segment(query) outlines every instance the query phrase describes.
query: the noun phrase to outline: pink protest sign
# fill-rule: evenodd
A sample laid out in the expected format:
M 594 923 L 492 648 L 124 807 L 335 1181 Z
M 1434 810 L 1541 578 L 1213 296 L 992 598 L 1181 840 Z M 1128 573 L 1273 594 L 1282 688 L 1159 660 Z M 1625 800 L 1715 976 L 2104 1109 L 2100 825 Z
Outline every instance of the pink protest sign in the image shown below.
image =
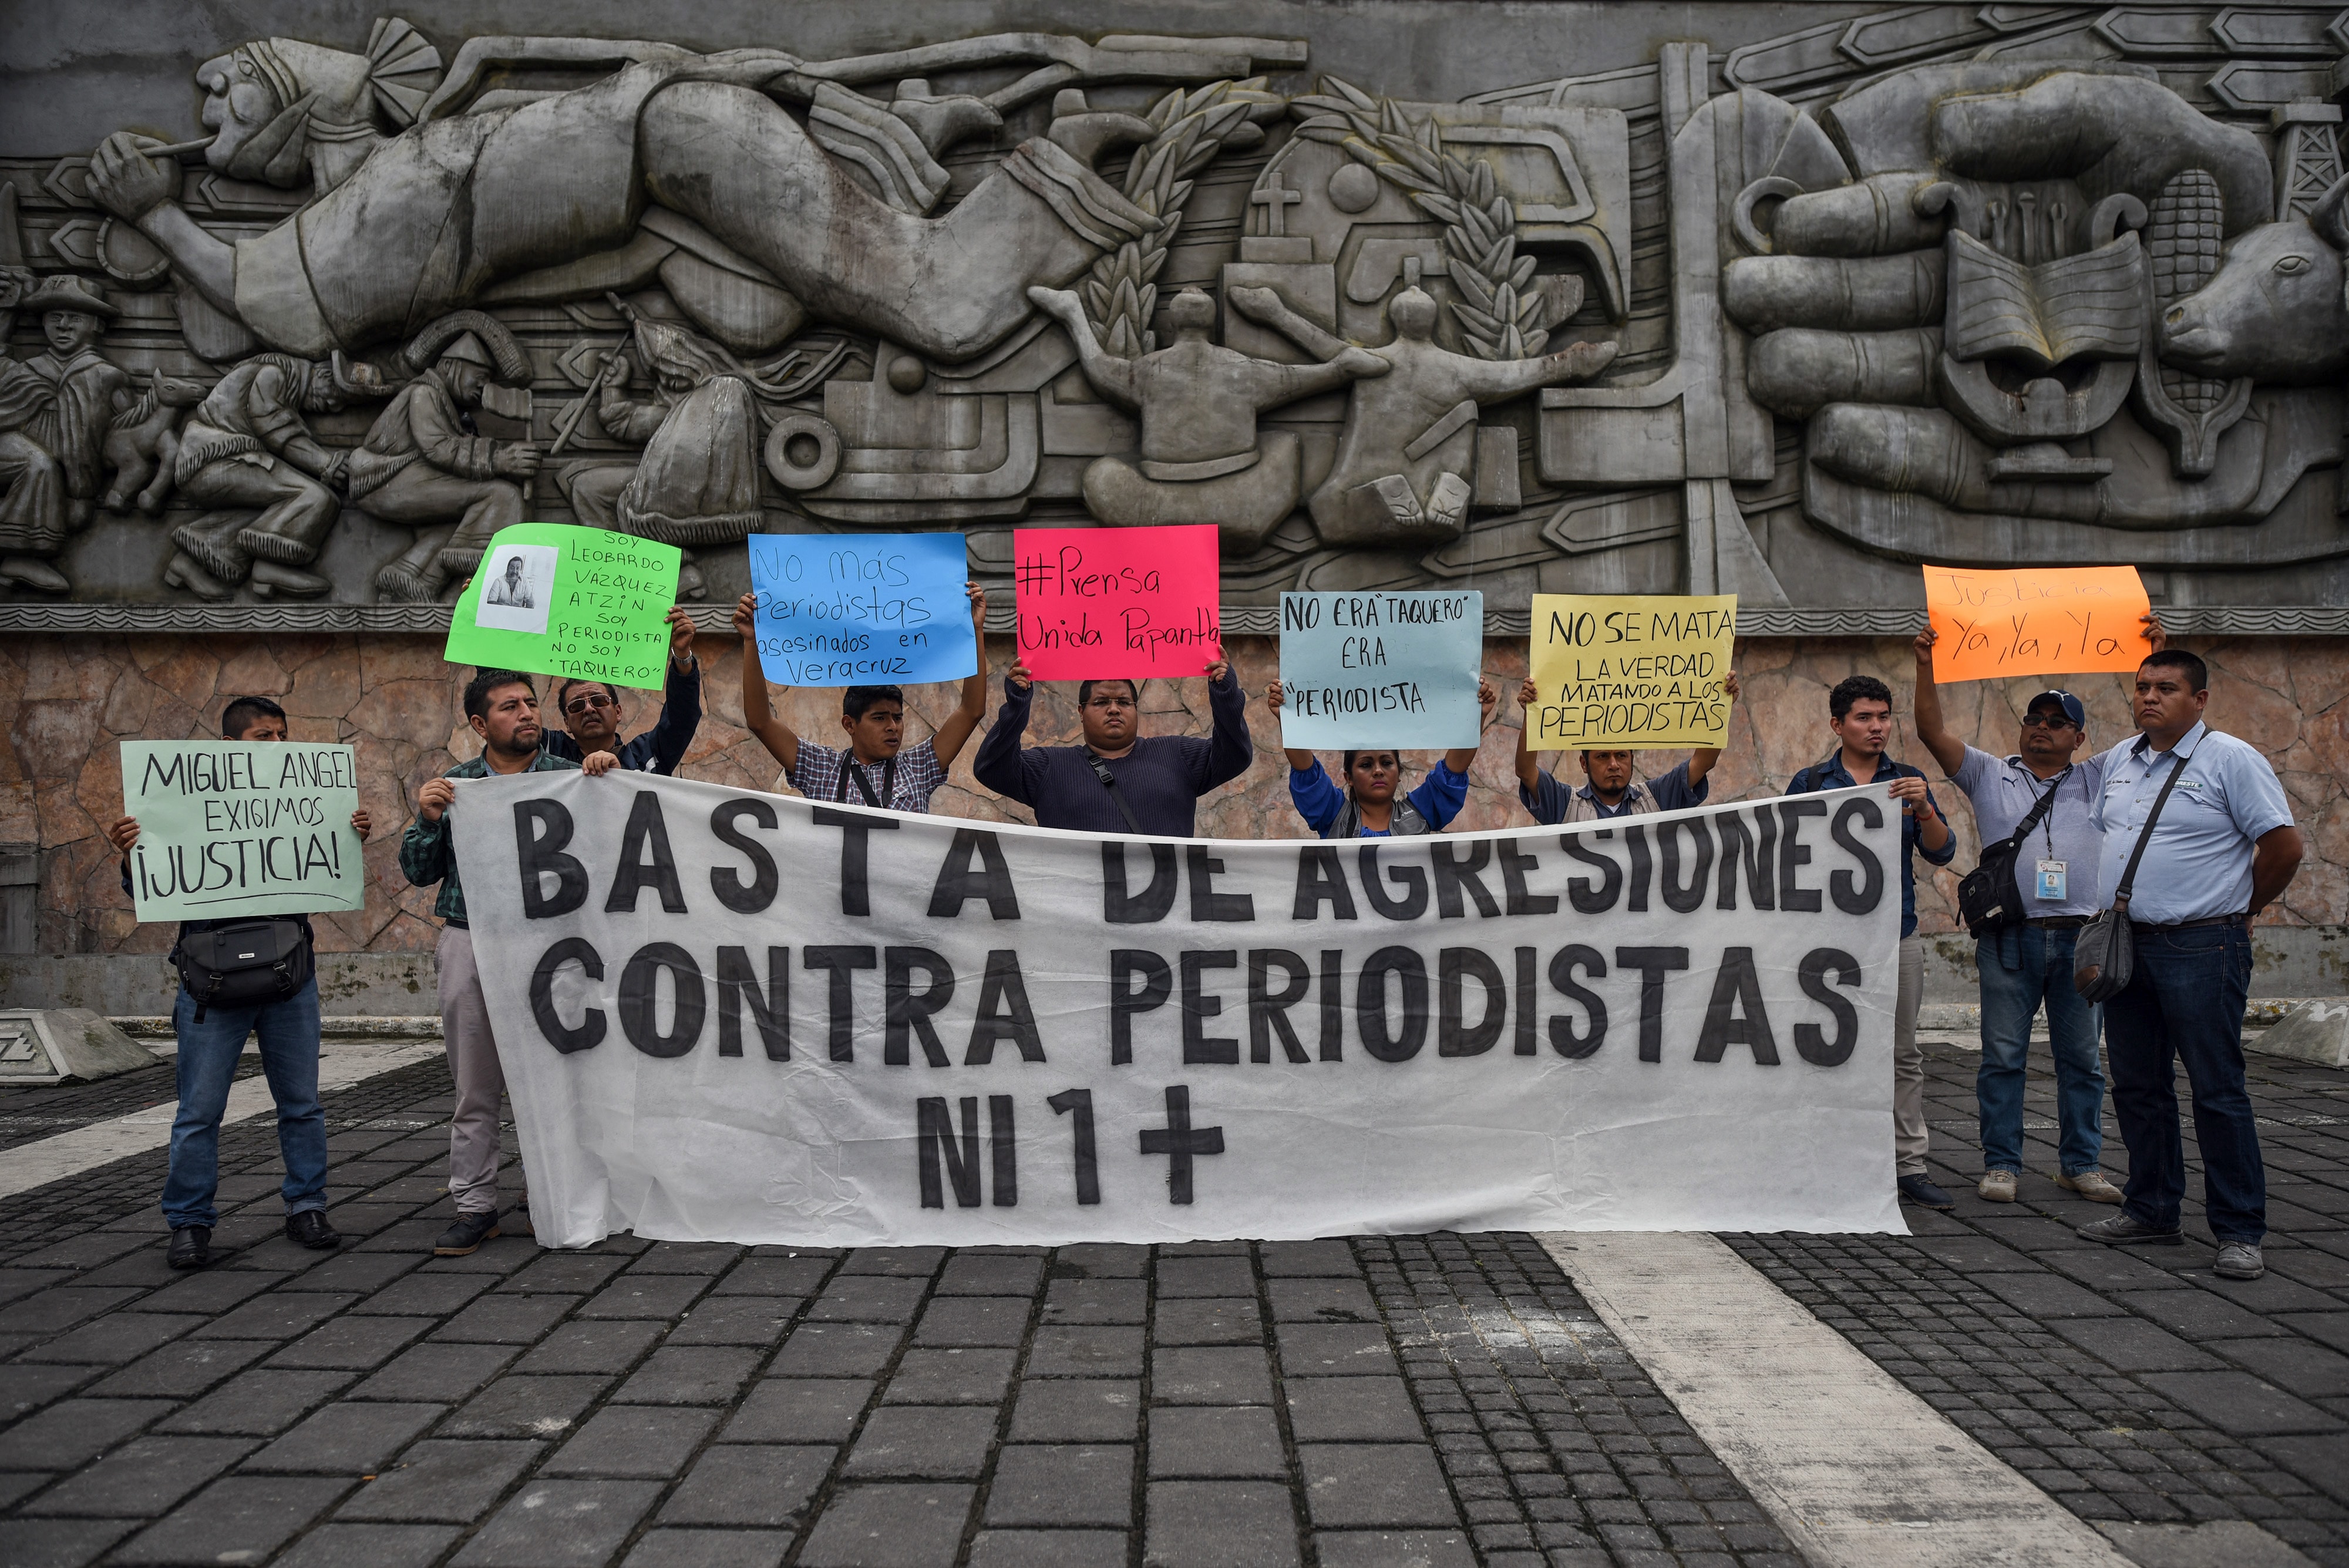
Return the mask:
M 1014 533 L 1019 659 L 1040 680 L 1196 676 L 1220 658 L 1218 530 L 1213 524 L 1120 528 L 1022 528 Z

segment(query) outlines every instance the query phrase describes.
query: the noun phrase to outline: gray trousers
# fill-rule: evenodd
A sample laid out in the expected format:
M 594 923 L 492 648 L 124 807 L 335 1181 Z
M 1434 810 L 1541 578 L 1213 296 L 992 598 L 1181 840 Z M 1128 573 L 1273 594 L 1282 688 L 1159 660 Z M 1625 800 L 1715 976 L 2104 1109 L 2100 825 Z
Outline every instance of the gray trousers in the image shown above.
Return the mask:
M 444 924 L 437 945 L 438 989 L 447 1055 L 457 1095 L 451 1126 L 449 1191 L 460 1215 L 497 1211 L 501 1106 L 504 1084 L 469 929 Z
M 1896 1175 L 1902 1177 L 1925 1174 L 1929 1136 L 1924 1100 L 1924 1056 L 1916 1034 L 1921 999 L 1924 943 L 1921 935 L 1910 935 L 1899 943 L 1899 977 L 1895 1015 L 1894 1103 Z

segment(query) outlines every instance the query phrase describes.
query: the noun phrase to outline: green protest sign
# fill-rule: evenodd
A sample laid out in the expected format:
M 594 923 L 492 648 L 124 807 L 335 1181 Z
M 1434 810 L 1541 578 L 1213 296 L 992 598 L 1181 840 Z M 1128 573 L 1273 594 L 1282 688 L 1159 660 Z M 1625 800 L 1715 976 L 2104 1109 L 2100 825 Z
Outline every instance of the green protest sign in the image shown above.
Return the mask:
M 676 598 L 681 552 L 674 546 L 601 529 L 554 524 L 519 524 L 496 533 L 473 578 L 457 602 L 444 657 L 452 663 L 595 680 L 643 690 L 662 688 L 669 634 L 665 619 Z
M 140 921 L 262 916 L 364 908 L 366 876 L 359 836 L 349 822 L 357 806 L 355 750 L 342 744 L 191 741 L 121 742 L 125 813 L 138 821 L 141 832 L 129 855 L 132 889 Z

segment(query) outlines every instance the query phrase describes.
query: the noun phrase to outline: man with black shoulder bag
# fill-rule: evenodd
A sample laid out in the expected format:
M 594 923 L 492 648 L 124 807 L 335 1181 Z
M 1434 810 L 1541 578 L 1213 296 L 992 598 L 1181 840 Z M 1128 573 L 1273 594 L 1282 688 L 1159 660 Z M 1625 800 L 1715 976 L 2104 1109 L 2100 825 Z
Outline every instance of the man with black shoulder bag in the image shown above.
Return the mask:
M 2098 1053 L 2100 1011 L 2073 986 L 2075 942 L 2097 907 L 2095 876 L 2104 836 L 2091 822 L 2107 757 L 2077 758 L 2086 741 L 2085 704 L 2072 693 L 2050 689 L 2029 699 L 2021 720 L 2016 753 L 2002 760 L 1960 741 L 1946 724 L 1931 660 L 1938 635 L 1929 627 L 1915 639 L 1915 723 L 1918 735 L 1973 807 L 1982 845 L 1980 864 L 1960 885 L 1960 913 L 1976 940 L 1982 1055 L 1976 1077 L 1982 1168 L 1977 1193 L 1990 1202 L 2013 1202 L 2023 1171 L 2023 1122 L 2028 1053 L 2034 1017 L 2044 1008 L 2057 1091 L 2057 1186 L 2095 1202 L 2117 1204 L 2123 1195 L 2100 1169 L 2105 1083 Z M 2152 626 L 2147 635 L 2159 648 L 2159 628 Z
M 2209 675 L 2200 657 L 2166 648 L 2147 657 L 2135 676 L 2133 709 L 2141 735 L 2108 753 L 2093 820 L 2105 834 L 2099 873 L 2102 911 L 2078 936 L 2075 980 L 2085 998 L 2104 1003 L 2114 1110 L 2131 1162 L 2120 1213 L 2077 1229 L 2081 1238 L 2107 1244 L 2180 1245 L 2186 1172 L 2174 1073 L 2181 1059 L 2190 1085 L 2216 1274 L 2237 1281 L 2261 1278 L 2265 1220 L 2264 1171 L 2240 1043 L 2251 965 L 2251 921 L 2288 887 L 2305 851 L 2287 798 L 2270 763 L 2248 742 L 2205 726 Z
M 212 1261 L 211 1241 L 217 1220 L 218 1136 L 239 1059 L 249 1033 L 259 1040 L 261 1064 L 277 1109 L 277 1134 L 285 1174 L 281 1186 L 287 1238 L 308 1249 L 334 1249 L 342 1240 L 326 1219 L 326 1133 L 317 1087 L 320 1050 L 320 1007 L 315 977 L 314 934 L 305 914 L 192 920 L 181 923 L 171 954 L 181 982 L 174 1005 L 178 1108 L 172 1127 L 161 1208 L 172 1231 L 167 1260 L 172 1269 L 201 1268 Z M 284 709 L 265 697 L 232 700 L 222 715 L 223 740 L 250 742 L 285 742 L 289 737 Z M 141 835 L 139 821 L 127 815 L 109 825 L 107 836 L 122 856 L 122 888 L 130 894 L 130 852 Z M 364 841 L 371 828 L 368 813 L 363 807 L 352 813 L 350 825 Z

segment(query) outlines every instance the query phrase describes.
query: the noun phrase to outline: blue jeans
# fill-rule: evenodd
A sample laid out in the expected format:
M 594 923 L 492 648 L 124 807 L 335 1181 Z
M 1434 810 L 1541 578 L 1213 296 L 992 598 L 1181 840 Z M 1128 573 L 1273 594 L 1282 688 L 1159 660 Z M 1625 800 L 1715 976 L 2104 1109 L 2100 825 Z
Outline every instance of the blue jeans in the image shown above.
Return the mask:
M 2251 959 L 2248 927 L 2231 924 L 2176 929 L 2137 928 L 2133 981 L 2106 1005 L 2106 1040 L 2116 1121 L 2131 1159 L 2123 1210 L 2146 1224 L 2167 1230 L 2179 1226 L 2186 1172 L 2174 1079 L 2174 1059 L 2182 1059 L 2191 1089 L 2209 1226 L 2217 1241 L 2259 1243 L 2264 1236 L 2264 1175 L 2240 1044 Z
M 192 997 L 181 989 L 174 1008 L 179 1106 L 171 1131 L 169 1172 L 160 1204 L 171 1228 L 215 1227 L 219 1130 L 244 1042 L 249 1033 L 258 1033 L 263 1069 L 277 1107 L 278 1141 L 286 1173 L 281 1189 L 286 1214 L 326 1209 L 326 1133 L 317 1089 L 320 1046 L 320 1006 L 315 980 L 291 999 L 260 1006 L 210 1007 L 199 1023 Z
M 2098 1059 L 2099 1010 L 2079 998 L 2073 979 L 2076 931 L 2015 925 L 1977 940 L 1982 1056 L 1976 1081 L 1984 1169 L 2022 1171 L 2022 1127 L 2027 1059 L 2033 1020 L 2044 1002 L 2057 1090 L 2060 1169 L 2074 1177 L 2097 1168 L 2101 1154 L 2101 1118 L 2105 1083 Z

